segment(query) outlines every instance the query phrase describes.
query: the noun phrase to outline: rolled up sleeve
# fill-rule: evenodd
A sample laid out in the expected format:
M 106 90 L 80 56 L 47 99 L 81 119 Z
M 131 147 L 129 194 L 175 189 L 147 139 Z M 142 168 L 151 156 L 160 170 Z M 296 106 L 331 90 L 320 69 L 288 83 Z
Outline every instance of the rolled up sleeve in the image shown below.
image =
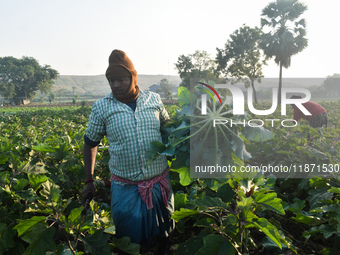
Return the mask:
M 102 109 L 95 103 L 92 108 L 92 111 L 89 120 L 85 135 L 86 139 L 94 143 L 99 143 L 101 140 L 106 134 L 106 128 L 105 121 L 103 118 L 102 111 L 105 109 Z

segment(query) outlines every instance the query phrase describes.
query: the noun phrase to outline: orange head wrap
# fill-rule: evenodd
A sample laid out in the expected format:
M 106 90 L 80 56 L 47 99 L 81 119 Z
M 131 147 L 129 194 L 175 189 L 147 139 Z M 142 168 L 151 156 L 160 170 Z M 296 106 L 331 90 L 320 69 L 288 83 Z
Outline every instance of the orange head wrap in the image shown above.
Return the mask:
M 124 103 L 132 102 L 132 101 L 136 100 L 139 94 L 139 88 L 137 84 L 137 73 L 132 62 L 128 57 L 124 51 L 118 50 L 113 50 L 109 57 L 109 65 L 106 71 L 106 77 L 109 81 L 111 77 L 112 78 L 123 77 L 131 77 L 131 83 L 129 88 L 124 96 L 119 96 L 115 95 L 116 99 Z M 114 90 L 113 93 L 114 95 Z

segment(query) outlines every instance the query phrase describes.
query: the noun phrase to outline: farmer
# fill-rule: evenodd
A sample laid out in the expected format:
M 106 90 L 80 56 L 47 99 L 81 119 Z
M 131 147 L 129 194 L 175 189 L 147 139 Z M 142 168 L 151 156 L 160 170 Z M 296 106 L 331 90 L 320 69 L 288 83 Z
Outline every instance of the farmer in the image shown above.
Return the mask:
M 292 106 L 294 110 L 294 115 L 293 119 L 297 121 L 298 122 L 301 118 L 305 119 L 309 122 L 310 126 L 316 128 L 325 126 L 327 128 L 328 117 L 327 114 L 326 110 L 320 105 L 316 103 L 311 102 L 307 102 L 302 104 L 311 114 L 312 115 L 304 115 L 296 106 L 294 103 Z M 300 96 L 295 96 L 295 95 L 290 98 L 292 99 L 303 98 Z
M 111 211 L 116 230 L 116 234 L 119 239 L 125 236 L 130 237 L 132 243 L 151 245 L 155 239 L 159 247 L 159 254 L 163 254 L 167 240 L 174 227 L 174 222 L 170 218 L 173 211 L 174 201 L 172 190 L 168 174 L 169 170 L 166 156 L 160 156 L 148 165 L 145 155 L 152 141 L 162 141 L 160 129 L 162 125 L 169 117 L 158 94 L 148 91 L 141 91 L 137 85 L 137 73 L 132 62 L 124 52 L 119 50 L 113 50 L 109 58 L 109 65 L 106 71 L 106 76 L 112 92 L 108 95 L 94 103 L 84 138 L 84 158 L 86 179 L 83 194 L 85 198 L 90 192 L 93 196 L 95 192 L 94 179 L 94 168 L 98 144 L 105 135 L 109 143 L 109 149 L 110 157 L 109 166 L 111 173 Z

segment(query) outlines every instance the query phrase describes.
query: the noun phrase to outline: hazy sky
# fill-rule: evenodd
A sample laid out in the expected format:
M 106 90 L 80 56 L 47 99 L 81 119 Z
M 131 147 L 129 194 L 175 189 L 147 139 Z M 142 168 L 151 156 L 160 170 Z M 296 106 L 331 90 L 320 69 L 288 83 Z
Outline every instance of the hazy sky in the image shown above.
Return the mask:
M 180 54 L 191 54 L 198 50 L 206 50 L 214 59 L 216 55 L 216 47 L 222 48 L 228 39 L 229 35 L 244 24 L 252 27 L 260 26 L 261 10 L 273 0 L 121 0 L 0 0 L 0 57 L 7 56 L 13 56 L 17 58 L 28 56 L 36 58 L 41 65 L 48 64 L 62 75 L 96 75 L 105 73 L 107 66 L 108 57 L 113 49 L 120 49 L 126 52 L 133 62 L 138 74 L 154 74 L 177 75 L 174 64 Z M 300 0 L 309 7 L 303 16 L 307 22 L 307 37 L 309 41 L 309 45 L 304 51 L 293 57 L 291 67 L 283 71 L 284 77 L 318 77 L 322 78 L 340 72 L 339 60 L 340 56 L 339 44 L 340 0 Z M 263 72 L 267 78 L 278 77 L 279 67 L 271 60 Z

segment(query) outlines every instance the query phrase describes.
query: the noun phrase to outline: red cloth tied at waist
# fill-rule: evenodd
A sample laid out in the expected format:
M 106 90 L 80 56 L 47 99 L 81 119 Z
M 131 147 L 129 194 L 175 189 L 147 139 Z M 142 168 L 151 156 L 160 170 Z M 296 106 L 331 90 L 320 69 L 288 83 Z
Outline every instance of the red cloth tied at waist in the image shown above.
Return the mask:
M 166 177 L 168 177 L 167 176 L 169 172 L 169 168 L 166 168 L 164 172 L 162 174 L 146 180 L 140 181 L 134 181 L 130 180 L 114 175 L 111 172 L 111 182 L 112 180 L 132 185 L 138 185 L 138 190 L 141 196 L 143 202 L 145 202 L 148 210 L 152 208 L 153 208 L 153 204 L 152 189 L 154 184 L 159 183 L 160 188 L 161 190 L 163 201 L 167 208 L 168 204 L 168 200 L 170 195 L 170 185 Z

